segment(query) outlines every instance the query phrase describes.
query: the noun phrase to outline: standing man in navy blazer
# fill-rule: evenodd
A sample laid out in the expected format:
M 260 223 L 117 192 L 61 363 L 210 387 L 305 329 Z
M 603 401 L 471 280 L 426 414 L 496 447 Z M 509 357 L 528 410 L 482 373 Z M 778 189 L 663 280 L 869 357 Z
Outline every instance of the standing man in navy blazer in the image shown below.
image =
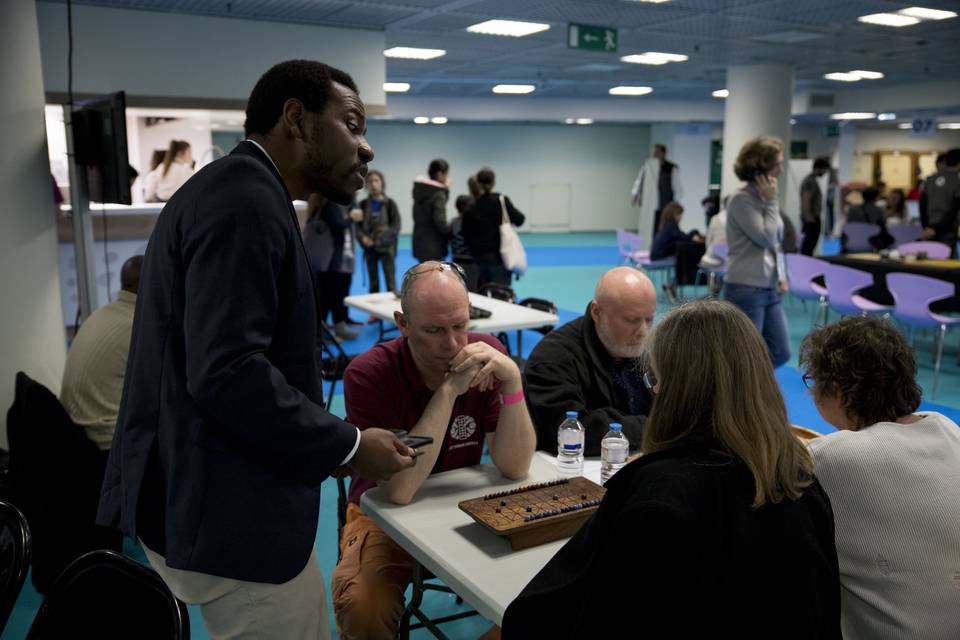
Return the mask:
M 287 61 L 272 68 L 256 83 L 246 108 L 246 139 L 227 157 L 209 164 L 180 188 L 163 209 L 149 243 L 143 267 L 122 403 L 101 497 L 98 520 L 142 541 L 149 561 L 181 600 L 200 605 L 211 638 L 270 637 L 297 639 L 329 638 L 323 581 L 313 550 L 318 518 L 321 482 L 336 468 L 346 464 L 363 477 L 385 480 L 414 464 L 413 452 L 383 428 L 360 431 L 325 411 L 315 352 L 318 319 L 314 285 L 291 200 L 314 192 L 346 205 L 361 186 L 373 153 L 365 138 L 365 111 L 352 78 L 341 71 L 313 61 Z

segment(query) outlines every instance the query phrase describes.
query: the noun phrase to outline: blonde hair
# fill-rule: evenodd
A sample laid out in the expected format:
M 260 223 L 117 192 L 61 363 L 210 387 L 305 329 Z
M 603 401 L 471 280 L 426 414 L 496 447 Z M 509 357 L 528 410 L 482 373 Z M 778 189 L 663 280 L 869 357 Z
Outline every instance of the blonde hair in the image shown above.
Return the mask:
M 689 436 L 697 434 L 713 436 L 728 454 L 742 461 L 750 471 L 755 481 L 754 507 L 801 497 L 804 488 L 812 482 L 813 462 L 804 445 L 794 436 L 788 423 L 786 410 L 763 339 L 746 315 L 729 303 L 714 300 L 688 303 L 669 313 L 647 338 L 647 363 L 653 366 L 659 386 L 644 431 L 642 451 L 649 453 L 674 447 Z
M 777 164 L 778 157 L 784 150 L 784 142 L 778 138 L 769 136 L 758 136 L 747 141 L 740 149 L 734 167 L 734 172 L 740 180 L 751 182 L 755 179 L 755 173 L 766 173 L 772 171 Z

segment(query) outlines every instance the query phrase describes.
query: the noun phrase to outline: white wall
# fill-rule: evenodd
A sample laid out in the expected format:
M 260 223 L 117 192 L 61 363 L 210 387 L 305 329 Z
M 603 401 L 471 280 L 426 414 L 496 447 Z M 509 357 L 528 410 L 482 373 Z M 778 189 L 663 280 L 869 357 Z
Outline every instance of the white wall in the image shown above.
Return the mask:
M 0 444 L 7 447 L 6 413 L 13 400 L 15 373 L 21 369 L 59 395 L 66 350 L 59 293 L 55 218 L 45 133 L 44 100 L 38 35 L 35 8 L 32 0 L 6 0 L 0 4 L 0 58 L 17 70 L 0 74 L 0 138 L 4 143 L 4 152 L 0 157 L 0 284 Z
M 505 193 L 528 218 L 529 227 L 541 226 L 548 221 L 530 214 L 538 207 L 534 193 L 546 201 L 546 191 L 569 189 L 570 230 L 604 230 L 635 226 L 636 212 L 630 207 L 630 188 L 643 159 L 649 155 L 649 127 L 645 125 L 621 125 L 475 124 L 419 125 L 374 121 L 368 124 L 368 137 L 377 155 L 371 167 L 382 171 L 386 177 L 388 194 L 395 199 L 401 211 L 404 234 L 412 231 L 412 183 L 417 175 L 424 175 L 431 160 L 440 156 L 449 162 L 454 183 L 448 208 L 448 219 L 456 214 L 453 202 L 456 196 L 467 192 L 466 178 L 484 166 L 493 168 L 497 176 L 497 190 Z
M 73 7 L 74 31 L 74 92 L 99 94 L 122 90 L 133 96 L 152 96 L 180 99 L 183 106 L 190 106 L 190 99 L 245 101 L 258 78 L 272 65 L 287 59 L 302 58 L 318 60 L 343 69 L 357 80 L 362 98 L 370 105 L 385 105 L 385 98 L 382 86 L 385 76 L 384 31 L 345 29 L 94 7 L 79 5 Z M 64 3 L 37 2 L 45 91 L 67 92 L 67 36 L 66 7 Z

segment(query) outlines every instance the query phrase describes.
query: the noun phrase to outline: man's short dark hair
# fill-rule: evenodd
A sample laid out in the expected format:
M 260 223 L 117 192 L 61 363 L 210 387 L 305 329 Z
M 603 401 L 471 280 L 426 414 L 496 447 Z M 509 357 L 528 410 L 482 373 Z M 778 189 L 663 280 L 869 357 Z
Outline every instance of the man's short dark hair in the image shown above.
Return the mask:
M 940 165 L 945 163 L 946 161 L 946 154 L 944 153 L 940 153 L 942 154 L 938 154 L 935 160 L 935 165 Z
M 663 144 L 659 143 L 655 143 L 654 146 L 655 150 L 659 148 L 661 150 L 665 156 L 667 152 L 667 147 Z
M 439 173 L 449 173 L 449 165 L 446 160 L 439 158 L 431 161 L 428 168 L 428 174 L 431 179 L 435 179 Z
M 816 170 L 820 169 L 829 170 L 831 167 L 830 161 L 825 157 L 819 157 L 815 159 L 813 165 L 813 169 Z
M 275 65 L 260 77 L 250 95 L 246 108 L 245 135 L 266 134 L 276 125 L 281 116 L 285 102 L 290 99 L 299 99 L 308 111 L 318 113 L 323 111 L 333 93 L 333 83 L 340 84 L 359 94 L 356 84 L 351 77 L 343 71 L 317 61 L 303 60 L 290 60 Z
M 954 148 L 947 151 L 945 155 L 945 162 L 946 166 L 951 167 L 957 167 L 960 163 L 960 148 Z
M 802 342 L 800 348 L 800 365 L 814 381 L 813 392 L 819 398 L 835 397 L 840 399 L 848 416 L 861 428 L 879 422 L 891 422 L 916 410 L 921 402 L 921 390 L 916 381 L 917 368 L 914 350 L 902 335 L 890 322 L 875 317 L 846 317 L 835 324 L 812 331 Z
M 138 293 L 141 270 L 144 258 L 142 255 L 135 255 L 124 262 L 121 268 L 121 289 L 133 293 Z
M 868 187 L 862 190 L 862 194 L 864 202 L 868 203 L 875 202 L 878 198 L 880 194 L 880 190 L 875 187 Z

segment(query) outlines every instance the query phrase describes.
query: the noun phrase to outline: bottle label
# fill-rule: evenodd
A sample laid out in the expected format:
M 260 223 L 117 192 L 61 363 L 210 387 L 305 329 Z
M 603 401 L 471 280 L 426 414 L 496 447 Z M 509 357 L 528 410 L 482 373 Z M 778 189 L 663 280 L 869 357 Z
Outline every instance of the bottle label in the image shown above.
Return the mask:
M 571 452 L 579 451 L 583 446 L 579 443 L 573 443 L 569 444 L 565 443 L 562 447 L 564 451 Z
M 627 458 L 627 451 L 624 449 L 620 450 L 615 450 L 611 451 L 609 449 L 606 456 L 607 461 L 613 464 L 620 464 L 626 462 Z

